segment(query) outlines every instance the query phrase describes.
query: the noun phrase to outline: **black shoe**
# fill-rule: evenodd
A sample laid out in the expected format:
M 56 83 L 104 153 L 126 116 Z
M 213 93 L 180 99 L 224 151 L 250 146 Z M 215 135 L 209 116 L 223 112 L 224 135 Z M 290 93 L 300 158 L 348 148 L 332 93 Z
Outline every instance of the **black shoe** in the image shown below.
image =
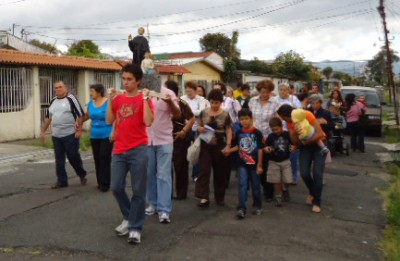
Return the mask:
M 107 192 L 109 189 L 109 187 L 100 186 L 96 187 L 102 192 Z
M 285 202 L 289 202 L 291 200 L 289 190 L 285 190 L 284 192 L 283 190 L 283 196 L 282 194 L 283 198 L 284 203 Z
M 68 187 L 68 184 L 63 184 L 57 183 L 50 188 L 52 189 L 58 189 Z
M 87 183 L 87 178 L 85 177 L 80 177 L 80 181 L 81 185 L 86 185 Z
M 175 200 L 184 200 L 188 198 L 185 196 L 176 196 L 172 198 Z

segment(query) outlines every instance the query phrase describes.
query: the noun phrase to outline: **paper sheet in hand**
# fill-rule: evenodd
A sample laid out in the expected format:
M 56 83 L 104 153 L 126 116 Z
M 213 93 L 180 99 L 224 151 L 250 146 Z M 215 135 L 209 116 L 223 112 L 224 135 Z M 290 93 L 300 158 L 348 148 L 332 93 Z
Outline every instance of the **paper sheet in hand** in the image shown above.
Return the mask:
M 207 132 L 202 133 L 199 135 L 200 139 L 201 139 L 207 143 L 210 143 L 213 138 L 214 138 L 215 134 L 215 129 L 214 129 L 211 127 L 207 125 L 204 126 L 204 127 L 206 131 Z

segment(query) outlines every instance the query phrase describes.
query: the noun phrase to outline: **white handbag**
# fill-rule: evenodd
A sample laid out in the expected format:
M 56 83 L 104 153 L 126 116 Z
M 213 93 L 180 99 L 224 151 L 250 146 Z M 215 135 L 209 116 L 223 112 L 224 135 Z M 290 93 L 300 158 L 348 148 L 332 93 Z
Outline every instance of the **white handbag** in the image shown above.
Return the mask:
M 200 149 L 201 141 L 199 137 L 193 142 L 194 143 L 189 146 L 187 154 L 187 159 L 189 163 L 193 166 L 197 164 L 199 159 L 200 151 Z

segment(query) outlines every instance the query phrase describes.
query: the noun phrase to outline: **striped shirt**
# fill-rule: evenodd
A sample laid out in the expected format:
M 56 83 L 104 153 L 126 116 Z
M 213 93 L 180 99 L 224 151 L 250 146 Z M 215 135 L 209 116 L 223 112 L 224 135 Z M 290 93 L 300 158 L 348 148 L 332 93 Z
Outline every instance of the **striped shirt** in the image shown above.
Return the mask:
M 249 107 L 252 112 L 253 116 L 254 124 L 257 129 L 260 130 L 263 135 L 264 139 L 266 139 L 271 132 L 272 134 L 272 131 L 269 125 L 269 123 L 270 119 L 274 117 L 276 112 L 277 111 L 279 107 L 279 103 L 277 102 L 276 98 L 272 97 L 270 97 L 268 101 L 263 105 L 261 105 L 260 97 L 256 96 L 251 99 L 249 103 Z

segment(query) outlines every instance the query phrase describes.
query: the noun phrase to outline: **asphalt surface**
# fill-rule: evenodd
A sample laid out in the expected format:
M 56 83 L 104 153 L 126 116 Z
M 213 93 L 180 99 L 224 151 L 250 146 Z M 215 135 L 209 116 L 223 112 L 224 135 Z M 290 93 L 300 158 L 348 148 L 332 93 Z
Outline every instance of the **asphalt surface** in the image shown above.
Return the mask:
M 93 161 L 89 152 L 84 153 L 84 164 L 89 173 L 89 183 L 85 186 L 81 186 L 77 177 L 69 166 L 70 187 L 58 190 L 51 190 L 50 186 L 55 183 L 54 162 L 51 154 L 4 162 L 0 163 L 0 260 L 274 260 L 383 260 L 383 253 L 378 249 L 385 223 L 385 217 L 382 205 L 382 199 L 377 191 L 387 186 L 387 179 L 377 155 L 385 154 L 386 150 L 377 144 L 383 143 L 383 139 L 367 137 L 367 153 L 351 153 L 350 156 L 336 155 L 331 163 L 326 165 L 322 212 L 315 215 L 305 203 L 307 192 L 302 181 L 296 186 L 290 188 L 292 201 L 279 208 L 270 203 L 263 202 L 264 213 L 260 216 L 249 215 L 243 220 L 236 219 L 237 181 L 233 173 L 230 187 L 227 191 L 226 206 L 220 207 L 212 203 L 208 209 L 198 209 L 194 195 L 194 182 L 190 184 L 189 199 L 182 201 L 173 201 L 172 224 L 160 224 L 156 216 L 147 217 L 140 245 L 134 246 L 127 244 L 126 237 L 117 237 L 113 230 L 122 220 L 121 214 L 111 193 L 101 193 L 96 189 Z

